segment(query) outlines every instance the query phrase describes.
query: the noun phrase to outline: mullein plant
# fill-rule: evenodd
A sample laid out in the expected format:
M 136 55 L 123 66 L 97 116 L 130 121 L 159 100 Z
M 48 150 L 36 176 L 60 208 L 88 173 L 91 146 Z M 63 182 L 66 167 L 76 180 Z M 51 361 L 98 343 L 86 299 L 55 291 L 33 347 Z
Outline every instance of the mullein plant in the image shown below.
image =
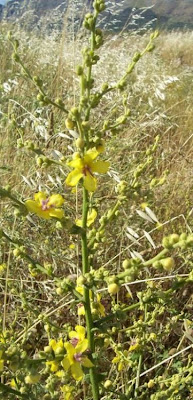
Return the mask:
M 103 44 L 103 33 L 97 26 L 97 18 L 105 9 L 105 0 L 93 0 L 93 12 L 86 15 L 83 23 L 84 27 L 90 34 L 90 45 L 83 50 L 83 60 L 76 70 L 80 85 L 80 96 L 79 103 L 68 111 L 62 100 L 49 98 L 39 77 L 33 77 L 22 61 L 18 51 L 19 43 L 10 34 L 9 39 L 14 49 L 13 59 L 20 65 L 24 73 L 35 85 L 39 92 L 37 98 L 41 105 L 51 105 L 64 112 L 66 128 L 77 132 L 74 155 L 67 161 L 63 160 L 57 161 L 46 156 L 43 150 L 39 149 L 34 142 L 18 140 L 18 148 L 25 147 L 35 153 L 38 167 L 65 166 L 68 171 L 64 184 L 71 189 L 73 197 L 78 187 L 82 195 L 82 215 L 80 219 L 73 221 L 64 210 L 66 201 L 60 193 L 52 193 L 49 197 L 45 192 L 40 191 L 25 201 L 19 200 L 17 195 L 13 193 L 10 187 L 0 188 L 0 196 L 11 200 L 15 207 L 17 217 L 35 214 L 41 219 L 55 221 L 57 227 L 77 236 L 81 243 L 82 261 L 82 271 L 75 281 L 70 276 L 60 279 L 54 276 L 51 266 L 43 265 L 29 255 L 23 243 L 1 230 L 1 239 L 9 241 L 13 248 L 14 258 L 28 261 L 31 275 L 35 276 L 37 272 L 48 275 L 56 285 L 56 291 L 58 295 L 70 294 L 77 307 L 78 321 L 73 330 L 66 326 L 66 332 L 56 340 L 50 333 L 49 326 L 45 327 L 48 332 L 48 342 L 37 358 L 32 360 L 16 346 L 11 349 L 6 344 L 6 331 L 0 342 L 0 372 L 4 371 L 6 366 L 13 372 L 13 378 L 7 385 L 5 377 L 0 385 L 0 390 L 11 399 L 16 398 L 36 399 L 42 394 L 44 400 L 55 399 L 64 399 L 69 400 L 80 398 L 97 400 L 102 399 L 118 399 L 149 398 L 149 392 L 159 381 L 151 380 L 142 387 L 143 393 L 139 391 L 142 365 L 144 352 L 149 350 L 149 344 L 157 339 L 156 333 L 145 330 L 145 326 L 154 327 L 157 315 L 163 315 L 164 304 L 178 287 L 192 281 L 192 275 L 182 278 L 170 289 L 158 294 L 157 287 L 152 284 L 143 294 L 138 293 L 138 301 L 130 305 L 116 303 L 115 299 L 119 294 L 121 286 L 137 277 L 141 270 L 152 267 L 156 270 L 168 272 L 172 271 L 175 264 L 170 252 L 190 248 L 193 243 L 192 234 L 173 234 L 163 239 L 161 251 L 151 259 L 143 262 L 140 258 L 123 260 L 122 271 L 112 276 L 108 269 L 102 266 L 96 270 L 93 266 L 93 257 L 97 257 L 98 244 L 102 242 L 108 225 L 118 216 L 122 205 L 131 197 L 135 200 L 140 186 L 140 178 L 143 172 L 152 162 L 159 138 L 155 138 L 155 143 L 148 149 L 146 161 L 137 167 L 130 185 L 122 180 L 117 186 L 117 199 L 113 207 L 109 209 L 100 217 L 98 229 L 90 228 L 99 216 L 93 205 L 93 200 L 102 179 L 106 179 L 111 165 L 105 153 L 107 133 L 111 132 L 127 123 L 130 113 L 125 97 L 129 76 L 142 56 L 154 50 L 154 42 L 159 32 L 152 33 L 145 49 L 135 54 L 120 80 L 112 86 L 105 83 L 100 90 L 94 90 L 93 68 L 99 60 L 98 50 Z M 123 114 L 114 121 L 113 116 L 102 122 L 101 129 L 92 129 L 92 116 L 106 94 L 113 91 L 118 92 L 123 98 Z M 135 309 L 145 316 L 133 321 L 132 327 L 120 328 L 120 323 L 127 319 L 128 313 Z M 136 371 L 132 378 L 123 384 L 123 390 L 117 390 L 117 375 L 123 381 L 123 373 L 129 369 Z M 112 301 L 110 310 L 106 307 L 98 290 L 103 287 L 104 282 Z M 115 382 L 110 380 L 100 361 L 101 354 L 106 365 L 114 367 L 117 372 Z M 125 344 L 118 343 L 116 339 L 119 333 L 125 337 Z M 155 304 L 154 314 L 147 311 L 150 304 Z M 107 350 L 111 361 L 105 360 L 102 354 Z M 38 385 L 44 386 L 44 392 L 40 390 Z M 46 385 L 42 384 L 46 375 Z M 186 369 L 183 376 L 186 382 Z M 20 367 L 21 373 L 15 374 Z M 175 385 L 172 394 L 177 389 Z

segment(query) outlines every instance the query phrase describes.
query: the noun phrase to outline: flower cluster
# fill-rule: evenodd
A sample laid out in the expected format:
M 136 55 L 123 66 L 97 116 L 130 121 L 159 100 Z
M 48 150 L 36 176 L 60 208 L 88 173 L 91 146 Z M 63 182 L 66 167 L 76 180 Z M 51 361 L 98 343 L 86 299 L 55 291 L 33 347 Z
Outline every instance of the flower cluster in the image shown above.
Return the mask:
M 85 328 L 83 326 L 77 325 L 74 331 L 69 331 L 69 341 L 65 342 L 61 339 L 57 342 L 55 339 L 50 340 L 49 345 L 54 353 L 56 356 L 66 351 L 66 354 L 60 362 L 56 359 L 46 362 L 46 365 L 48 365 L 51 371 L 55 373 L 60 377 L 60 371 L 58 371 L 61 365 L 63 367 L 64 371 L 68 372 L 69 370 L 75 381 L 81 381 L 84 375 L 82 367 L 91 368 L 94 366 L 90 359 L 86 356 L 85 352 L 88 351 L 88 340 L 85 336 L 86 332 Z M 47 350 L 45 347 L 45 351 Z
M 100 151 L 94 150 L 88 150 L 83 157 L 78 153 L 74 153 L 74 159 L 67 164 L 75 169 L 67 175 L 66 184 L 70 186 L 76 186 L 81 179 L 83 179 L 83 187 L 90 192 L 94 192 L 97 187 L 97 181 L 93 173 L 98 173 L 105 174 L 109 170 L 110 163 L 106 161 L 94 161 L 100 153 Z M 64 202 L 63 197 L 59 194 L 54 194 L 49 197 L 47 197 L 46 193 L 40 191 L 34 195 L 34 200 L 29 199 L 25 201 L 25 205 L 28 211 L 36 214 L 41 218 L 45 219 L 49 219 L 53 217 L 57 219 L 62 219 L 64 216 L 64 212 L 61 208 Z M 91 225 L 94 221 L 97 215 L 96 210 L 92 209 L 88 215 L 88 219 L 87 226 Z M 80 226 L 82 225 L 82 221 L 77 219 L 77 225 Z

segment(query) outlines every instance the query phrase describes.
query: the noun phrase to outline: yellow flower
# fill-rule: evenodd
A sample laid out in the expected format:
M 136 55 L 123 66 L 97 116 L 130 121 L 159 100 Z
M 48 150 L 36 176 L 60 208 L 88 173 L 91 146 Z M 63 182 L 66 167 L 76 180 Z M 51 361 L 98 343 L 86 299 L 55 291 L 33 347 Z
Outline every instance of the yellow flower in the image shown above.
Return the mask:
M 93 209 L 88 213 L 87 222 L 87 226 L 89 227 L 95 220 L 97 216 L 97 211 L 94 209 Z M 83 220 L 80 219 L 76 220 L 76 225 L 82 227 L 82 221 Z
M 97 304 L 96 302 L 97 306 L 97 310 L 102 317 L 105 317 L 105 308 L 101 302 L 101 295 L 97 293 Z
M 89 295 L 91 302 L 91 311 L 96 310 L 103 318 L 105 315 L 105 308 L 101 302 L 101 295 L 97 293 L 96 298 L 96 302 L 93 301 L 93 294 L 91 290 L 89 291 Z M 78 306 L 78 316 L 84 316 L 85 314 L 85 309 L 83 304 L 81 303 L 79 303 Z M 77 286 L 75 290 L 83 296 L 84 291 L 83 286 Z M 78 279 L 77 282 L 78 284 Z
M 50 371 L 53 372 L 57 372 L 59 368 L 59 362 L 57 361 L 48 361 L 47 360 L 46 365 L 50 366 Z
M 57 343 L 55 339 L 51 339 L 49 342 L 49 346 L 51 347 L 55 354 L 58 354 L 62 352 L 64 348 L 64 344 L 62 339 L 60 339 Z
M 78 325 L 75 327 L 75 331 L 70 331 L 69 334 L 69 338 L 71 339 L 71 343 L 72 343 L 75 348 L 76 346 L 79 342 L 80 342 L 84 340 L 88 340 L 86 339 L 85 338 L 86 331 L 85 327 Z M 88 346 L 88 343 L 87 344 Z
M 9 385 L 13 388 L 17 388 L 16 381 L 12 378 L 10 382 L 9 381 Z
M 125 349 L 123 352 L 124 353 L 117 353 L 117 355 L 113 358 L 112 363 L 114 364 L 118 364 L 118 367 L 117 368 L 119 372 L 120 372 L 125 369 L 126 369 L 126 368 L 128 364 L 127 357 L 128 357 L 128 353 Z
M 94 177 L 93 173 L 97 172 L 103 174 L 107 172 L 110 166 L 109 162 L 101 161 L 94 161 L 97 157 L 99 155 L 98 151 L 87 151 L 83 157 L 82 157 L 78 154 L 73 160 L 68 163 L 69 166 L 74 168 L 74 170 L 68 174 L 66 181 L 66 184 L 70 186 L 76 186 L 81 178 L 83 178 L 83 185 L 88 192 L 93 192 L 96 190 L 97 184 L 96 178 Z
M 61 388 L 61 389 L 64 394 L 64 400 L 73 400 L 74 397 L 72 396 L 72 392 L 75 388 L 72 386 L 67 385 L 63 385 Z
M 67 354 L 64 358 L 61 363 L 65 371 L 68 371 L 70 368 L 70 371 L 73 377 L 76 381 L 81 381 L 84 375 L 82 368 L 82 366 L 86 367 L 87 368 L 91 368 L 94 366 L 92 362 L 83 354 L 88 348 L 88 340 L 84 339 L 74 347 L 72 343 L 68 342 L 64 343 L 64 347 L 66 348 Z
M 133 339 L 131 342 L 131 344 L 129 348 L 129 351 L 132 351 L 139 350 L 140 346 L 138 339 Z
M 46 193 L 42 192 L 39 192 L 34 195 L 34 200 L 27 200 L 25 203 L 26 207 L 28 211 L 36 214 L 40 217 L 44 219 L 49 219 L 53 217 L 60 219 L 64 217 L 64 211 L 56 207 L 60 207 L 64 204 L 64 200 L 62 196 L 58 194 L 54 194 L 49 197 L 46 196 Z

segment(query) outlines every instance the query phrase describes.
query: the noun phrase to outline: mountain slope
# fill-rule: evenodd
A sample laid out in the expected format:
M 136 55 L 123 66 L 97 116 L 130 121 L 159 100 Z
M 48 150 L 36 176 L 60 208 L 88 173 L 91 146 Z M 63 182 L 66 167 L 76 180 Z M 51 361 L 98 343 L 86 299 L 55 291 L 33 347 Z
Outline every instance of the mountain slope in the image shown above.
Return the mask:
M 101 18 L 101 25 L 108 30 L 121 30 L 125 25 L 129 29 L 138 28 L 154 20 L 154 26 L 163 26 L 169 28 L 182 28 L 186 27 L 193 28 L 193 0 L 107 0 L 107 9 Z M 37 30 L 44 30 L 48 33 L 54 30 L 59 31 L 62 27 L 64 22 L 70 25 L 72 20 L 76 22 L 78 26 L 84 14 L 91 4 L 91 0 L 10 0 L 3 6 L 0 5 L 0 18 L 12 22 L 16 22 L 29 29 Z M 142 9 L 147 6 L 146 10 Z M 132 11 L 134 7 L 136 11 Z

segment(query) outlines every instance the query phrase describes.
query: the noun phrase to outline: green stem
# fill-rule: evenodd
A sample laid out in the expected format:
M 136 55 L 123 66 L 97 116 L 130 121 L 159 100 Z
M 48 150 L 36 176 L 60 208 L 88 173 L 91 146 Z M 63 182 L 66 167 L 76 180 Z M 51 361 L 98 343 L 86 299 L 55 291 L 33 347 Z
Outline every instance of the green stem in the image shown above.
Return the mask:
M 87 241 L 87 233 L 86 229 L 87 225 L 88 205 L 89 207 L 88 198 L 88 194 L 87 190 L 83 187 L 83 211 L 82 216 L 83 226 L 82 239 L 81 237 L 82 243 L 82 271 L 83 275 L 89 272 L 90 270 L 88 250 Z M 93 320 L 91 310 L 90 298 L 89 293 L 89 289 L 84 286 L 84 300 L 85 314 L 87 331 L 87 335 L 89 348 L 91 352 L 91 360 L 93 363 L 93 359 L 92 355 L 95 351 L 94 335 L 93 330 Z M 93 400 L 99 400 L 99 388 L 95 366 L 94 368 L 90 368 L 90 379 L 92 390 Z

